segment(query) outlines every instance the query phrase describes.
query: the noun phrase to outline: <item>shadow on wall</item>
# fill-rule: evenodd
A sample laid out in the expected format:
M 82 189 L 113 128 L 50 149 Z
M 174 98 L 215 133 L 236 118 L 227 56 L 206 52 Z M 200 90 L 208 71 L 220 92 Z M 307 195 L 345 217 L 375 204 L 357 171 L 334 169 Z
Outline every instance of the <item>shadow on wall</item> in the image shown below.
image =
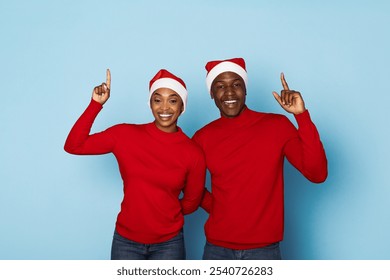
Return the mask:
M 205 240 L 204 227 L 205 222 L 208 218 L 208 214 L 203 208 L 199 207 L 199 208 L 196 212 L 186 216 L 185 217 L 184 233 L 187 257 L 188 260 L 197 260 L 202 259 L 203 252 L 206 239 Z M 210 176 L 209 172 L 207 172 L 206 179 L 206 185 L 209 190 L 211 185 Z
M 283 259 L 292 260 L 314 260 L 329 259 L 329 255 L 326 247 L 325 240 L 337 240 L 337 237 L 327 236 L 332 231 L 328 225 L 333 223 L 328 218 L 333 216 L 332 202 L 338 195 L 341 178 L 342 168 L 343 163 L 342 157 L 337 148 L 322 140 L 324 144 L 327 155 L 328 163 L 328 176 L 326 182 L 319 184 L 315 184 L 309 181 L 286 160 L 284 172 L 285 186 L 285 229 L 284 240 L 282 243 L 282 253 Z

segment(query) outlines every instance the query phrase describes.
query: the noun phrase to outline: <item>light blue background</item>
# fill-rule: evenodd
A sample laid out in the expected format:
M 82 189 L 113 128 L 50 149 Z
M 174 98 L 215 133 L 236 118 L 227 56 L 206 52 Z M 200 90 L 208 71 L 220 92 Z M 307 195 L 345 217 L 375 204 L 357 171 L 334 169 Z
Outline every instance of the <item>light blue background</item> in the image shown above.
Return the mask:
M 178 123 L 189 136 L 205 124 L 218 117 L 218 111 L 206 92 L 204 64 L 209 60 L 239 57 L 246 58 L 249 80 L 247 105 L 254 110 L 284 113 L 272 96 L 271 91 L 281 89 L 279 74 L 283 71 L 291 88 L 301 92 L 321 135 L 329 160 L 329 177 L 323 185 L 313 185 L 287 163 L 285 173 L 285 238 L 282 244 L 284 259 L 390 259 L 390 210 L 388 126 L 390 45 L 390 4 L 386 1 L 205 1 L 0 1 L 0 7 L 0 95 L 0 259 L 108 259 L 114 226 L 122 195 L 122 183 L 114 156 L 73 156 L 64 152 L 63 145 L 70 128 L 88 104 L 94 86 L 104 81 L 106 68 L 110 67 L 112 75 L 112 96 L 94 124 L 93 133 L 117 123 L 142 123 L 152 121 L 152 116 L 147 105 L 148 81 L 163 66 L 186 80 L 189 91 L 188 109 Z M 203 252 L 205 212 L 201 209 L 186 217 L 185 229 L 188 259 L 200 259 Z

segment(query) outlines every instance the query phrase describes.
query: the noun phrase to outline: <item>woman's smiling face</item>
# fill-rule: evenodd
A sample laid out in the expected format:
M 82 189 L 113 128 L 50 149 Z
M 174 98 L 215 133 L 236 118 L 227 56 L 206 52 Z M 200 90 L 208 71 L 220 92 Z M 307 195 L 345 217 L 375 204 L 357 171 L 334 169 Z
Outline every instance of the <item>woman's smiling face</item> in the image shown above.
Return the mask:
M 153 92 L 150 100 L 151 108 L 155 121 L 156 126 L 161 130 L 165 132 L 177 132 L 177 121 L 179 117 L 183 110 L 183 103 L 181 98 L 176 92 L 171 89 L 167 88 L 159 88 Z

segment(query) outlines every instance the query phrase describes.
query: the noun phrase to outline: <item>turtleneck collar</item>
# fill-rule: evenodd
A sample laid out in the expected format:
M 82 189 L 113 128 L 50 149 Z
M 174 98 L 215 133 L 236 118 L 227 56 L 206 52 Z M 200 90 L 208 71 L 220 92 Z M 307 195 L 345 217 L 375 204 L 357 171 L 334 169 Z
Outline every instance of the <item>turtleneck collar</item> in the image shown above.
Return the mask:
M 241 127 L 249 125 L 253 124 L 252 123 L 257 121 L 264 116 L 264 113 L 258 112 L 253 111 L 250 109 L 245 105 L 244 109 L 243 110 L 238 116 L 231 118 L 229 118 L 222 116 L 217 120 L 218 125 L 225 128 L 230 128 L 228 127 L 234 128 Z
M 238 116 L 230 118 L 222 115 L 221 116 L 219 120 L 221 122 L 225 124 L 241 123 L 241 122 L 249 117 L 250 111 L 246 105 L 245 105 L 242 111 Z
M 173 132 L 171 133 L 162 131 L 156 126 L 154 122 L 153 122 L 146 124 L 146 129 L 149 134 L 160 141 L 167 143 L 175 143 L 180 142 L 186 139 L 186 135 L 185 135 L 180 127 L 177 127 L 177 132 Z

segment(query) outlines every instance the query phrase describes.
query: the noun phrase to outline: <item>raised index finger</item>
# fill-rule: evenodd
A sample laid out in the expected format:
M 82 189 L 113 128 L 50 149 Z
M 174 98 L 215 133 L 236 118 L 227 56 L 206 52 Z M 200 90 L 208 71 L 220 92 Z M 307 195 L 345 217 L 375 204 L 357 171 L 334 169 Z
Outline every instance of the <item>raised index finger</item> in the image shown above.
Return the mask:
M 107 69 L 106 74 L 106 84 L 108 88 L 109 89 L 110 89 L 111 81 L 111 74 L 109 69 Z
M 289 88 L 284 76 L 284 73 L 281 73 L 281 80 L 283 87 L 284 90 L 289 90 Z

